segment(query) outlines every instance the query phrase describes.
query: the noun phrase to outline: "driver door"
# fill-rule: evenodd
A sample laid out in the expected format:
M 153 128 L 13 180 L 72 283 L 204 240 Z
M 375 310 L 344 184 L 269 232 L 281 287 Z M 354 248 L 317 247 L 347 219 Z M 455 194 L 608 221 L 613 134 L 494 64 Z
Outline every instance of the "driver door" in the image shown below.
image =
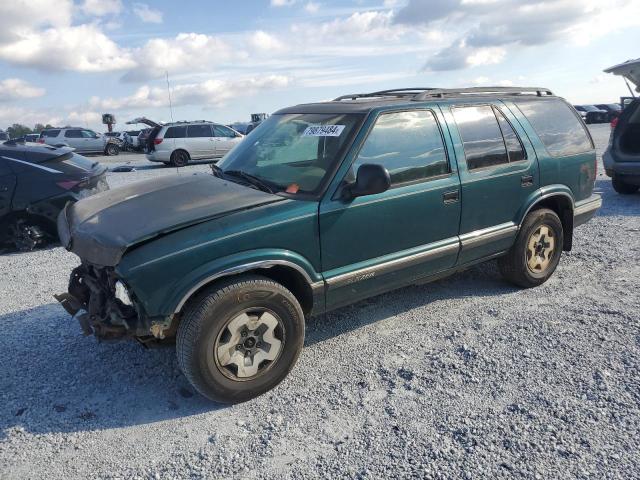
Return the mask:
M 335 308 L 372 295 L 408 284 L 454 266 L 459 251 L 460 183 L 455 162 L 450 161 L 449 152 L 453 152 L 448 135 L 444 135 L 445 123 L 439 108 L 405 111 L 384 111 L 375 118 L 366 138 L 361 144 L 343 176 L 344 180 L 332 196 L 323 200 L 320 206 L 320 231 L 323 274 L 327 283 L 326 299 L 328 308 Z M 359 165 L 372 163 L 381 164 L 390 172 L 391 188 L 385 192 L 346 200 L 341 197 L 341 188 L 355 179 Z

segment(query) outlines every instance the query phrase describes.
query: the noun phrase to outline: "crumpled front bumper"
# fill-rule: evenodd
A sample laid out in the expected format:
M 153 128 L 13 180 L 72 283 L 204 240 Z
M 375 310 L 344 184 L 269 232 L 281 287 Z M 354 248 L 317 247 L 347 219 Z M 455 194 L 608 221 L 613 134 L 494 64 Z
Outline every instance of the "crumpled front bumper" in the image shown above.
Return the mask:
M 67 292 L 55 296 L 68 313 L 78 320 L 85 335 L 94 335 L 99 338 L 109 340 L 148 335 L 148 329 L 141 328 L 139 320 L 140 316 L 135 306 L 127 305 L 115 297 L 115 284 L 117 280 L 113 269 L 105 267 L 99 267 L 83 263 L 72 271 Z

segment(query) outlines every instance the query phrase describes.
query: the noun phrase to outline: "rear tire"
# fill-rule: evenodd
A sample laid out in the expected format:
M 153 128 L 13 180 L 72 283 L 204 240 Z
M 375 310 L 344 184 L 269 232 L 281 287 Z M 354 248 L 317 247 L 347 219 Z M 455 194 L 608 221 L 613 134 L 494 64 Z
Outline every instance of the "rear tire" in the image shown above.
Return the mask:
M 187 152 L 183 150 L 177 150 L 172 153 L 170 160 L 170 165 L 177 167 L 183 167 L 187 165 L 189 161 L 189 156 Z
M 285 378 L 294 365 L 301 351 L 304 340 L 304 314 L 295 296 L 281 285 L 267 278 L 255 275 L 246 275 L 223 281 L 199 294 L 185 309 L 177 334 L 177 356 L 179 367 L 196 390 L 209 399 L 223 403 L 238 403 L 254 398 L 273 388 Z
M 504 278 L 517 286 L 528 288 L 538 286 L 547 281 L 555 270 L 559 262 L 562 250 L 564 238 L 562 223 L 556 213 L 548 209 L 540 209 L 529 213 L 525 219 L 520 229 L 514 245 L 504 257 L 499 258 L 498 263 L 499 268 Z
M 635 185 L 629 184 L 620 179 L 619 175 L 614 175 L 612 178 L 612 185 L 615 191 L 620 194 L 627 195 L 633 194 L 637 192 L 640 188 L 639 186 Z

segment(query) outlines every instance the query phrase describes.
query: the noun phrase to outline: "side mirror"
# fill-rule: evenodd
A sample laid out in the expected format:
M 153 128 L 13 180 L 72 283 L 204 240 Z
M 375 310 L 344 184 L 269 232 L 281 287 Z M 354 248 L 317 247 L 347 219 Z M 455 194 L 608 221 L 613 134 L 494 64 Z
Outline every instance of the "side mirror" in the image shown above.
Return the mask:
M 387 191 L 391 185 L 390 175 L 387 169 L 381 165 L 377 164 L 364 164 L 359 167 L 357 172 L 356 181 L 344 187 L 343 192 L 343 198 L 347 200 L 362 196 L 377 194 Z

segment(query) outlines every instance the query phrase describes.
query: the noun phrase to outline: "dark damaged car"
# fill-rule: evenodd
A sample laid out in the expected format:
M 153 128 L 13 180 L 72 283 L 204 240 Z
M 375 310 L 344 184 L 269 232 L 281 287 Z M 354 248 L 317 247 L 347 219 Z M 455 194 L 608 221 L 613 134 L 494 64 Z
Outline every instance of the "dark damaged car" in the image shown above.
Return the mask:
M 16 141 L 8 141 L 0 144 L 0 247 L 4 250 L 30 250 L 58 238 L 56 226 L 57 217 L 65 205 L 107 189 L 106 167 L 77 154 L 67 147 L 60 148 Z
M 71 276 L 68 292 L 56 297 L 77 318 L 85 332 L 106 339 L 133 338 L 146 345 L 175 341 L 179 367 L 200 393 L 217 401 L 238 402 L 257 396 L 278 384 L 292 370 L 304 342 L 305 318 L 403 286 L 430 281 L 490 259 L 497 259 L 505 279 L 523 288 L 542 285 L 555 271 L 563 251 L 571 250 L 574 228 L 594 217 L 602 201 L 593 191 L 596 172 L 596 152 L 587 128 L 571 106 L 545 89 L 494 88 L 453 90 L 407 89 L 346 96 L 330 102 L 294 106 L 273 114 L 221 160 L 212 173 L 166 177 L 104 192 L 65 208 L 57 223 L 62 243 L 82 260 Z

